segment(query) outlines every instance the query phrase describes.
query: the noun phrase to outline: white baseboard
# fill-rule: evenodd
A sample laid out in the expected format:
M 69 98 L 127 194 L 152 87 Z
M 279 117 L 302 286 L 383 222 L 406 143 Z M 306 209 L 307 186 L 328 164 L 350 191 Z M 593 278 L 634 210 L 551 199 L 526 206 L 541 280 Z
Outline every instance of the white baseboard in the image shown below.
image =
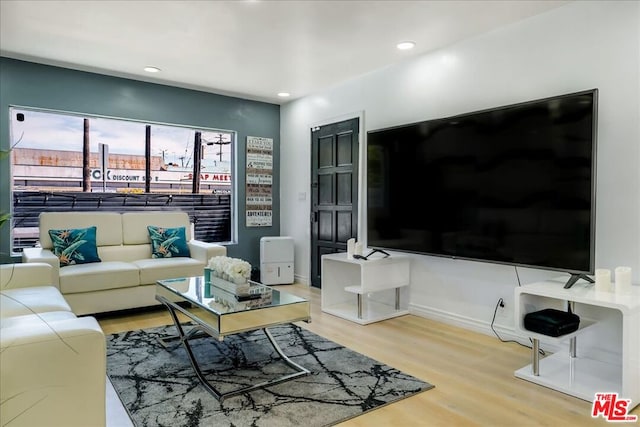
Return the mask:
M 299 283 L 305 285 L 309 285 L 309 277 L 307 276 L 303 276 L 298 274 L 294 274 L 294 277 L 295 283 Z
M 487 335 L 498 338 L 491 328 L 491 324 L 488 322 L 433 308 L 414 304 L 409 304 L 409 313 L 415 315 L 447 324 Z M 516 341 L 521 344 L 530 347 L 531 343 L 528 338 L 518 335 L 514 328 L 494 324 L 494 329 L 504 341 L 511 340 Z M 545 349 L 554 352 L 560 348 L 552 345 L 545 345 Z

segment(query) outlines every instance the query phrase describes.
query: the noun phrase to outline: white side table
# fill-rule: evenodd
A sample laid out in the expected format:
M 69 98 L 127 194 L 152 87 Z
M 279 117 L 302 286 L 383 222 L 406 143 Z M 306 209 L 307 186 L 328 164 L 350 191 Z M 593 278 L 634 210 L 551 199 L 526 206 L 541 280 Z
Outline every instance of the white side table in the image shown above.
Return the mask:
M 632 408 L 640 403 L 640 286 L 634 285 L 630 294 L 596 291 L 592 284 L 577 283 L 568 289 L 563 289 L 563 280 L 558 279 L 526 285 L 515 289 L 515 309 L 516 329 L 521 335 L 530 337 L 533 342 L 532 363 L 516 371 L 515 376 L 591 402 L 597 392 L 617 392 L 621 398 L 632 400 Z M 600 319 L 594 320 L 581 316 L 580 327 L 576 332 L 555 338 L 529 331 L 524 328 L 524 314 L 546 308 L 563 309 L 567 304 L 571 304 L 575 313 L 598 311 Z M 568 352 L 561 351 L 540 359 L 537 350 L 540 341 L 560 344 L 566 341 L 570 344 Z M 606 339 L 615 342 L 615 346 L 603 350 L 592 344 Z M 581 345 L 584 337 L 584 342 L 592 345 Z
M 322 286 L 321 303 L 322 311 L 363 325 L 403 315 L 408 314 L 407 302 L 401 301 L 400 288 L 410 285 L 410 258 L 406 256 L 398 256 L 394 255 L 386 258 L 372 258 L 367 260 L 357 259 L 347 259 L 347 253 L 336 253 L 322 256 Z

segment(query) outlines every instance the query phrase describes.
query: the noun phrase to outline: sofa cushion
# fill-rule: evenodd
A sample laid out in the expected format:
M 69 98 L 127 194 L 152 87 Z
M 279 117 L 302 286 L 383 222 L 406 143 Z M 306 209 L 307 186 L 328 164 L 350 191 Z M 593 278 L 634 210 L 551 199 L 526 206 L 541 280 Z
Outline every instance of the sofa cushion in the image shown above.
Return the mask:
M 152 247 L 152 258 L 190 257 L 189 247 L 187 245 L 185 227 L 166 228 L 157 226 L 149 225 L 147 227 Z
M 39 324 L 43 321 L 48 324 L 56 321 L 74 319 L 76 318 L 75 314 L 69 311 L 52 311 L 42 313 L 34 314 L 18 315 L 5 318 L 0 318 L 0 329 L 15 327 L 24 327 L 29 328 Z
M 71 312 L 71 308 L 63 297 L 58 289 L 52 286 L 37 286 L 35 287 L 6 289 L 0 292 L 0 315 L 2 318 L 14 316 L 27 315 L 35 313 L 40 313 L 58 311 L 66 311 Z
M 101 260 L 98 255 L 96 243 L 96 226 L 79 229 L 52 229 L 48 230 L 53 246 L 53 253 L 59 258 L 61 267 L 77 264 L 100 262 Z
M 158 280 L 194 276 L 202 275 L 204 270 L 204 263 L 191 258 L 181 257 L 175 258 L 151 259 L 138 260 L 133 262 L 140 270 L 140 284 L 155 284 Z
M 147 259 L 152 257 L 151 244 L 130 245 L 110 246 L 98 246 L 98 253 L 103 262 L 108 261 L 115 261 L 132 262 L 141 259 Z
M 0 289 L 21 288 L 35 286 L 51 286 L 57 282 L 57 275 L 54 281 L 53 272 L 55 271 L 51 265 L 43 262 L 25 262 L 16 264 L 4 264 L 0 265 Z M 24 248 L 27 249 L 37 249 L 35 248 Z
M 185 227 L 186 231 L 186 240 L 191 241 L 191 226 L 189 217 L 186 212 L 178 211 L 145 211 L 141 212 L 127 212 L 122 214 L 122 228 L 123 240 L 125 245 L 138 244 L 151 244 L 147 228 L 148 224 L 162 227 Z
M 35 322 L 27 327 L 10 327 L 2 329 L 0 337 L 0 425 L 8 427 L 44 427 L 65 426 L 97 427 L 108 425 L 105 409 L 106 371 L 106 343 L 104 334 L 95 318 L 84 317 L 46 322 Z
M 46 249 L 50 249 L 53 247 L 51 239 L 48 233 L 49 229 L 82 228 L 93 226 L 97 226 L 96 239 L 98 246 L 113 245 L 120 245 L 123 243 L 122 230 L 122 215 L 117 212 L 42 212 L 39 216 L 39 235 L 41 246 Z
M 63 294 L 67 294 L 88 292 L 118 288 L 134 287 L 139 285 L 139 277 L 138 267 L 131 263 L 116 261 L 98 263 L 73 265 L 64 268 L 60 270 L 60 289 Z

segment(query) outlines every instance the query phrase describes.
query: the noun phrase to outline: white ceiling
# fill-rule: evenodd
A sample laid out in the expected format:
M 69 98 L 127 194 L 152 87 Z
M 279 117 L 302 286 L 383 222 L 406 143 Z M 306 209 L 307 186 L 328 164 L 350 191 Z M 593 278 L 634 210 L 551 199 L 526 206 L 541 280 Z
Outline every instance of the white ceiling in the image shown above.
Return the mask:
M 278 92 L 290 92 L 293 99 L 319 91 L 342 81 L 517 21 L 562 5 L 568 1 L 545 0 L 453 1 L 171 1 L 136 0 L 130 1 L 44 1 L 0 0 L 0 54 L 7 57 L 194 89 L 280 104 L 287 101 L 276 97 Z M 412 40 L 418 44 L 412 51 L 400 51 L 395 48 L 396 42 Z M 142 71 L 148 65 L 159 67 L 163 71 L 154 75 Z

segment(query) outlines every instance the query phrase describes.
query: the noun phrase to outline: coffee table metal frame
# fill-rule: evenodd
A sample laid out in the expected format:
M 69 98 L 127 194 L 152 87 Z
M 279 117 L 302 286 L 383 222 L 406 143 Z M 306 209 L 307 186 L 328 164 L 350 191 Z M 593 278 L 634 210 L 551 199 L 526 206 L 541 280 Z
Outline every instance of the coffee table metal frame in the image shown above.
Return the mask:
M 287 301 L 284 305 L 279 303 L 265 306 L 221 313 L 206 305 L 206 299 L 194 298 L 192 294 L 179 291 L 172 287 L 176 279 L 158 281 L 156 285 L 156 299 L 168 309 L 177 331 L 178 335 L 163 338 L 158 341 L 170 352 L 182 343 L 197 377 L 206 390 L 222 403 L 227 398 L 311 374 L 309 370 L 291 360 L 282 350 L 269 331 L 268 327 L 300 321 L 311 322 L 309 301 L 276 290 L 272 290 Z M 293 373 L 225 393 L 219 392 L 213 384 L 205 378 L 188 340 L 209 336 L 223 341 L 225 336 L 258 329 L 262 330 L 275 350 L 286 364 L 293 369 Z M 198 277 L 178 279 L 189 282 L 191 286 L 204 286 L 204 280 Z M 178 317 L 178 312 L 190 319 L 191 328 L 187 333 Z M 227 317 L 232 322 L 225 322 Z

